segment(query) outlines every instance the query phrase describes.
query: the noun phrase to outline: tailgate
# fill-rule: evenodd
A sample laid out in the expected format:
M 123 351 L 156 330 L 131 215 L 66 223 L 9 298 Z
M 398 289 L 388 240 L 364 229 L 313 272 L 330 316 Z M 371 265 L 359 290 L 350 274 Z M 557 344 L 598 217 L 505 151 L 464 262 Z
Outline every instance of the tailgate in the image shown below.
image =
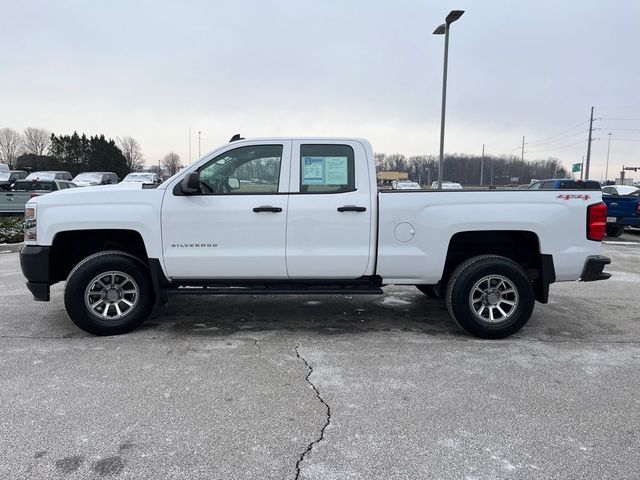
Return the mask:
M 607 220 L 609 223 L 616 222 L 618 217 L 637 217 L 638 211 L 637 213 L 639 197 L 635 196 L 603 196 L 603 200 L 607 206 Z
M 31 197 L 29 193 L 21 192 L 0 192 L 0 212 L 5 213 L 11 213 L 24 212 L 25 205 Z

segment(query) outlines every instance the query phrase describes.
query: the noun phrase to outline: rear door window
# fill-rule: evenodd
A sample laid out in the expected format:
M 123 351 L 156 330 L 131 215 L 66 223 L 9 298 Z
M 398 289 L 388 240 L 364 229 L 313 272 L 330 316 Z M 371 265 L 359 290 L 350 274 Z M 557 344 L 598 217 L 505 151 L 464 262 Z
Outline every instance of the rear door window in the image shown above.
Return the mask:
M 318 144 L 302 144 L 300 148 L 300 193 L 343 193 L 355 190 L 355 179 L 354 152 L 352 147 L 348 145 Z

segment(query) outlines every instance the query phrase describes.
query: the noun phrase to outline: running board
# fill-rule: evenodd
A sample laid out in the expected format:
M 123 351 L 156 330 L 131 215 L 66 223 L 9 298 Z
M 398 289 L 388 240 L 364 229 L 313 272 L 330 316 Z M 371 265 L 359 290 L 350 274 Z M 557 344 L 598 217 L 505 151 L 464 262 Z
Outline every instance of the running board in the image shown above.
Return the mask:
M 188 295 L 293 295 L 297 294 L 312 295 L 324 294 L 341 295 L 351 295 L 384 294 L 383 290 L 379 286 L 349 285 L 275 285 L 271 286 L 267 285 L 257 286 L 181 286 L 169 288 L 169 295 Z
M 369 288 L 364 288 L 357 286 L 350 288 L 345 287 L 337 288 L 319 288 L 315 287 L 303 288 L 285 288 L 280 286 L 276 287 L 266 287 L 262 288 L 252 287 L 183 287 L 173 288 L 168 291 L 170 295 L 293 295 L 297 294 L 312 295 L 325 294 L 342 295 L 384 294 L 383 290 L 379 287 Z

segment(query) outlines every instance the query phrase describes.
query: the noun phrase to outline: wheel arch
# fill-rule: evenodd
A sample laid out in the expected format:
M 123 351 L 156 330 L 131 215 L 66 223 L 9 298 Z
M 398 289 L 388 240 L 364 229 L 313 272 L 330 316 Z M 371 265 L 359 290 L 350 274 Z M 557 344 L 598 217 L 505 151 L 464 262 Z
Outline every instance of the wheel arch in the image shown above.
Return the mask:
M 149 260 L 145 243 L 141 234 L 135 230 L 121 229 L 97 229 L 93 230 L 75 230 L 58 232 L 53 239 L 50 252 L 50 278 L 52 284 L 66 279 L 74 267 L 85 258 L 93 254 L 105 251 L 120 251 L 132 256 L 148 266 Z
M 534 232 L 522 230 L 489 230 L 485 231 L 470 231 L 458 232 L 451 237 L 448 247 L 440 285 L 445 287 L 452 273 L 460 264 L 473 257 L 481 255 L 498 255 L 512 260 L 520 265 L 526 272 L 534 288 L 536 300 L 542 303 L 547 303 L 548 299 L 549 285 L 555 281 L 555 274 L 553 256 L 541 253 L 539 236 Z

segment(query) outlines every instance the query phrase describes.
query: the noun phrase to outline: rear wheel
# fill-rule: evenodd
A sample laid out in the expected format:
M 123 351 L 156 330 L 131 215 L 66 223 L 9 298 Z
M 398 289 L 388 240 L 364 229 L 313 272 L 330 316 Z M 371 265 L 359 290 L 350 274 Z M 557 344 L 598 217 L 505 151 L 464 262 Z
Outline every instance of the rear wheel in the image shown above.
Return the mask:
M 149 315 L 153 307 L 153 292 L 148 270 L 140 260 L 123 252 L 115 251 L 99 252 L 84 259 L 72 270 L 67 281 L 64 298 L 67 312 L 74 323 L 83 330 L 94 335 L 114 335 L 128 332 L 139 326 Z
M 615 225 L 607 225 L 606 228 L 606 235 L 610 237 L 617 237 L 621 236 L 624 232 L 624 228 L 623 226 Z
M 504 257 L 489 255 L 475 256 L 464 262 L 455 269 L 449 280 L 445 298 L 448 310 L 452 318 L 466 331 L 478 337 L 491 339 L 504 338 L 520 330 L 528 321 L 532 313 L 535 300 L 532 284 L 523 268 L 513 261 Z

